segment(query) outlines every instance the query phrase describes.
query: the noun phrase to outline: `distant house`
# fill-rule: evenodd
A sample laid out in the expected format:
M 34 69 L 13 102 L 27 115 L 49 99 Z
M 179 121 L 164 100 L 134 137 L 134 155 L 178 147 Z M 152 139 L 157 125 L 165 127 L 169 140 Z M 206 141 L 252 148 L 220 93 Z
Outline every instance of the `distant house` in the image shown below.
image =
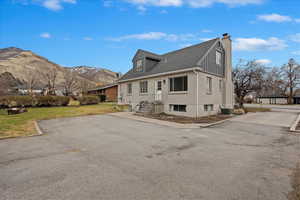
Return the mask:
M 288 95 L 263 95 L 265 96 L 261 96 L 257 97 L 257 103 L 266 104 L 288 104 Z M 300 104 L 300 89 L 296 89 L 296 90 L 293 97 L 292 104 Z
M 217 38 L 195 45 L 160 55 L 143 50 L 138 50 L 132 60 L 134 67 L 119 79 L 118 104 L 130 104 L 134 110 L 138 110 L 144 102 L 161 102 L 163 105 L 163 112 L 170 114 L 181 115 L 193 117 L 204 116 L 218 113 L 221 107 L 232 108 L 234 103 L 232 76 L 232 43 L 229 35 L 224 33 L 223 38 Z
M 116 83 L 111 84 L 103 85 L 103 86 L 88 90 L 88 94 L 99 95 L 105 95 L 105 101 L 114 102 L 118 101 L 117 100 L 118 94 L 118 84 Z
M 257 103 L 264 104 L 287 104 L 288 102 L 288 97 L 283 95 L 272 95 L 270 96 L 261 96 L 257 97 Z

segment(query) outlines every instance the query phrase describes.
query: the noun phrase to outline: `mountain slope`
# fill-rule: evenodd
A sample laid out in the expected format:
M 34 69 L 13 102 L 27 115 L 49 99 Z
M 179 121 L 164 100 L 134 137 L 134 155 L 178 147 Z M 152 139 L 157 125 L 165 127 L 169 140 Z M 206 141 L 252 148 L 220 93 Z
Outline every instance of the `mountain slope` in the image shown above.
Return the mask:
M 76 73 L 80 76 L 87 79 L 95 82 L 99 85 L 111 83 L 115 82 L 118 78 L 118 73 L 114 72 L 111 71 L 103 68 L 99 68 L 87 66 L 76 66 L 74 67 L 66 68 Z
M 89 70 L 85 73 L 76 72 L 75 68 L 65 68 L 51 61 L 32 52 L 13 47 L 8 48 L 0 49 L 0 74 L 8 72 L 17 80 L 27 85 L 33 78 L 37 83 L 37 87 L 46 87 L 47 83 L 46 75 L 54 71 L 56 72 L 56 87 L 59 89 L 63 88 L 63 84 L 65 80 L 66 75 L 70 74 L 70 71 L 74 71 L 75 77 L 76 82 L 85 82 L 92 87 L 99 83 L 104 83 L 102 84 L 110 83 L 117 78 L 112 74 L 117 74 L 108 70 L 112 75 L 108 76 L 106 72 L 104 73 L 97 69 Z

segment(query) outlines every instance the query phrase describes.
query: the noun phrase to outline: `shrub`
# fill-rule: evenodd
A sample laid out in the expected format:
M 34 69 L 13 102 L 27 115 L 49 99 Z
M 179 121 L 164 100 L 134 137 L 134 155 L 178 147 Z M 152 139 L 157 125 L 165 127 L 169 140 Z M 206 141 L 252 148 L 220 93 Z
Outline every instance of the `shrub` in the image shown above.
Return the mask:
M 67 106 L 69 103 L 70 99 L 69 97 L 61 96 L 38 96 L 40 97 L 36 97 L 37 102 L 37 106 L 41 107 L 58 106 Z
M 98 104 L 100 100 L 97 96 L 93 96 L 91 95 L 89 96 L 83 96 L 78 98 L 78 100 L 80 103 L 80 105 L 87 105 Z
M 0 106 L 1 108 L 16 107 L 30 107 L 35 105 L 35 101 L 33 97 L 29 96 L 4 96 L 0 97 Z

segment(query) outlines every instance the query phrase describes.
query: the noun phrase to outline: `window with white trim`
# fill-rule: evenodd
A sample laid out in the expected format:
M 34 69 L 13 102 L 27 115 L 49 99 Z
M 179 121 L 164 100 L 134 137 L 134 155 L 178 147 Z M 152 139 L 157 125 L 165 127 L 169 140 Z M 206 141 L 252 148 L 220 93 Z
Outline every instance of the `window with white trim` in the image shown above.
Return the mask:
M 136 63 L 135 71 L 138 72 L 144 71 L 143 70 L 143 60 L 141 59 L 139 60 L 137 60 Z
M 216 52 L 216 63 L 217 65 L 221 65 L 222 57 L 222 56 L 221 52 L 217 51 Z
M 140 84 L 140 93 L 147 93 L 148 91 L 148 81 L 141 81 Z
M 214 105 L 212 104 L 205 104 L 204 106 L 204 110 L 205 112 L 209 111 L 213 111 L 213 109 Z
M 130 95 L 132 94 L 132 83 L 128 83 L 127 86 L 127 94 Z
M 179 77 L 169 78 L 169 90 L 170 92 L 174 92 L 187 91 L 188 89 L 188 80 L 187 76 L 181 76 L 183 77 Z
M 212 78 L 211 77 L 207 77 L 207 91 L 206 89 L 207 94 L 212 94 Z
M 168 106 L 170 107 L 170 111 L 179 112 L 186 112 L 186 107 L 188 106 L 185 105 L 171 104 Z
M 223 89 L 223 81 L 221 80 L 219 80 L 219 91 L 221 92 Z

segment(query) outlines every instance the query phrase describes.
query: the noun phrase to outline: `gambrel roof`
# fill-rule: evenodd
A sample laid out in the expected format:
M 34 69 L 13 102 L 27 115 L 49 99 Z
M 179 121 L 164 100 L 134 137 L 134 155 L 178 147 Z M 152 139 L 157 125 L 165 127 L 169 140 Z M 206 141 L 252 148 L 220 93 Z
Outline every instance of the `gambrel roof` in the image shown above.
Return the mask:
M 188 69 L 190 68 L 199 67 L 198 63 L 208 52 L 216 43 L 218 41 L 220 41 L 220 38 L 216 38 L 211 40 L 198 44 L 188 47 L 160 55 L 150 52 L 142 50 L 138 50 L 133 60 L 138 54 L 142 54 L 146 57 L 152 58 L 158 60 L 154 67 L 151 68 L 151 70 L 142 72 L 140 73 L 136 73 L 133 68 L 120 78 L 119 81 L 125 81 L 129 79 L 133 79 L 141 77 L 169 72 Z

